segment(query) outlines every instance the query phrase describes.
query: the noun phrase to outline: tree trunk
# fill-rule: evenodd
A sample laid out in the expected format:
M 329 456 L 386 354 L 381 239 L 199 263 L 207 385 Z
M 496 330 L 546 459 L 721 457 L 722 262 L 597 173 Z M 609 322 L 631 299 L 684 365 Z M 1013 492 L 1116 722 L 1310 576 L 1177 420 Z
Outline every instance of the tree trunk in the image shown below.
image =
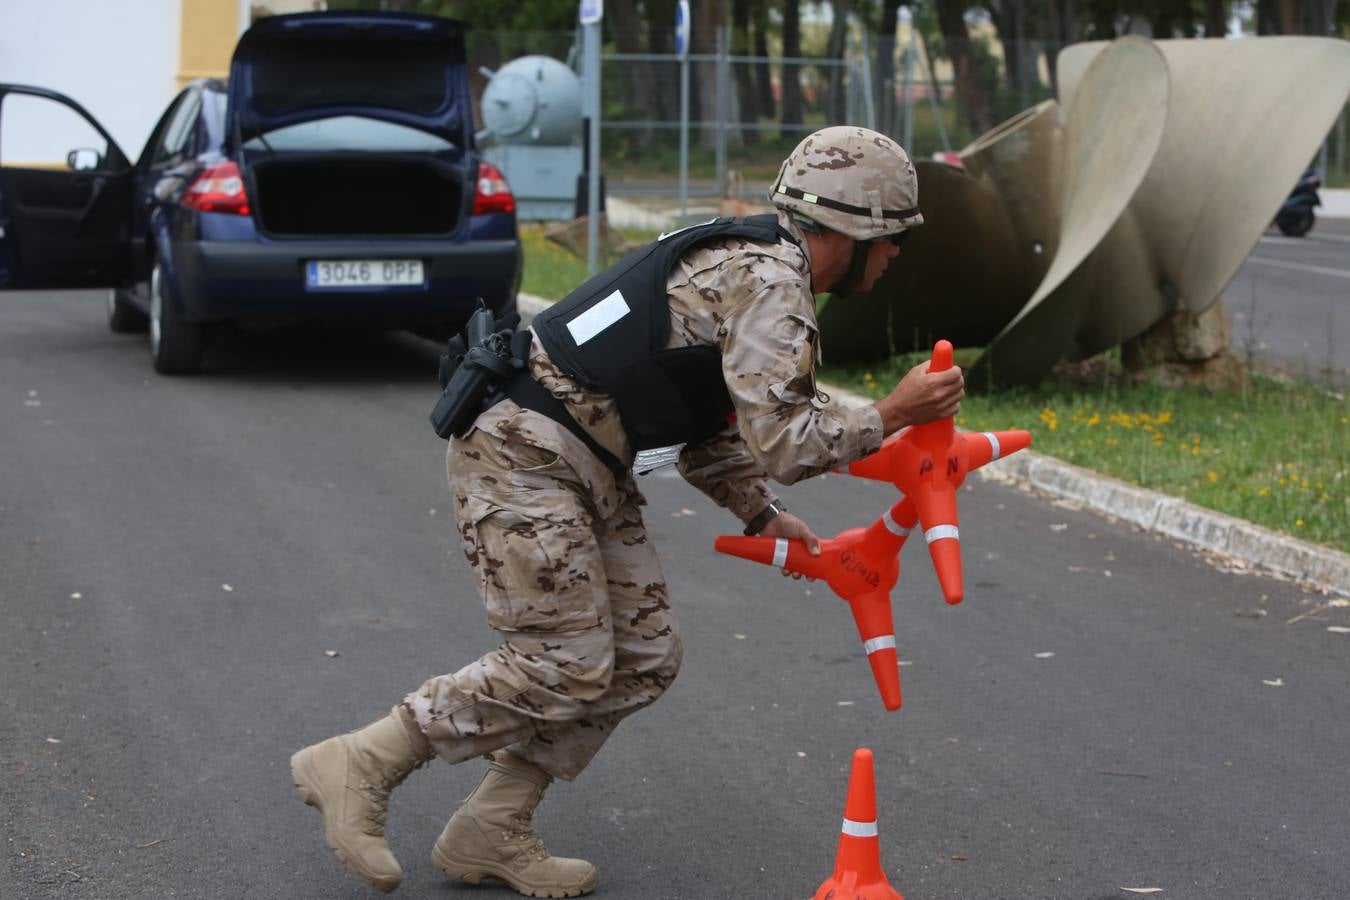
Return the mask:
M 619 53 L 642 53 L 642 24 L 633 0 L 607 0 L 606 9 L 610 32 Z M 652 81 L 649 64 L 645 62 L 629 62 L 620 66 L 622 73 L 622 92 L 625 110 L 630 117 L 639 111 L 647 110 L 640 118 L 650 118 L 650 85 Z M 651 143 L 653 136 L 650 129 L 643 129 L 631 137 L 638 146 L 645 146 Z
M 975 136 L 981 134 L 993 126 L 988 91 L 980 80 L 971 43 L 964 19 L 964 3 L 959 0 L 936 0 L 939 22 L 948 56 L 954 67 L 958 114 Z
M 743 63 L 732 63 L 731 70 L 735 84 L 739 111 L 738 122 L 743 123 L 758 123 L 757 96 L 753 66 Z M 731 43 L 732 56 L 750 56 L 753 45 L 750 32 L 750 0 L 732 0 L 733 29 Z M 740 128 L 742 142 L 746 144 L 758 143 L 759 134 L 756 128 Z
M 881 20 L 876 39 L 876 57 L 874 97 L 878 98 L 879 126 L 883 133 L 891 134 L 895 133 L 895 56 L 898 13 L 902 0 L 884 0 Z
M 714 54 L 718 52 L 717 30 L 724 20 L 721 0 L 702 0 L 702 2 L 691 3 L 691 52 L 698 54 Z M 703 121 L 716 122 L 720 109 L 717 96 L 717 68 L 714 62 L 703 62 L 695 64 L 691 63 L 691 93 L 697 93 L 700 117 Z M 701 147 L 710 148 L 716 146 L 716 128 L 721 127 L 719 123 L 699 130 L 699 139 Z
M 1003 54 L 1005 82 L 1009 90 L 1020 95 L 1024 95 L 1026 68 L 1023 58 L 1025 37 L 1023 32 L 1022 7 L 1023 0 L 1001 0 L 1001 2 L 987 4 Z
M 848 17 L 852 7 L 852 0 L 832 0 L 833 20 L 827 46 L 826 56 L 836 62 L 842 62 L 845 56 L 848 21 Z M 829 104 L 827 124 L 845 124 L 847 119 L 845 93 L 846 84 L 844 66 L 831 66 L 829 82 Z
M 783 64 L 781 81 L 782 116 L 781 120 L 784 125 L 801 125 L 804 120 L 804 104 L 800 78 L 800 65 L 794 62 Z M 799 0 L 784 0 L 783 17 L 783 58 L 794 60 L 801 57 L 801 40 Z
M 767 40 L 769 24 L 769 0 L 753 0 L 754 54 L 764 61 L 754 65 L 759 115 L 772 119 L 776 114 L 776 106 L 773 90 L 771 67 L 767 61 L 770 57 Z
M 1221 38 L 1225 36 L 1227 29 L 1227 3 L 1223 0 L 1206 0 L 1205 33 L 1206 38 Z
M 653 118 L 658 120 L 677 121 L 679 117 L 679 63 L 651 65 L 649 71 L 653 76 L 646 87 L 653 109 Z M 654 54 L 674 54 L 672 30 L 666 22 L 649 15 L 647 19 L 647 51 Z M 697 114 L 691 111 L 691 117 L 697 119 Z

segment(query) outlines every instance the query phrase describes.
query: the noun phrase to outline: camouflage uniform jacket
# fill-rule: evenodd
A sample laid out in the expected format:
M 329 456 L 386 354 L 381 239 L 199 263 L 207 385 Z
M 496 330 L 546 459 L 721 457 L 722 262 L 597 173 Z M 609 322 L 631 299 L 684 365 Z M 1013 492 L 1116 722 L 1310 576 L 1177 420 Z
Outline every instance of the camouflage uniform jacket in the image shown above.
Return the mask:
M 790 484 L 878 451 L 884 432 L 876 408 L 843 409 L 817 390 L 814 372 L 822 356 L 805 242 L 799 247 L 785 241 L 770 245 L 730 238 L 691 250 L 675 265 L 666 284 L 673 329 L 668 346 L 711 345 L 721 349 L 725 379 L 736 411 L 736 421 L 711 439 L 682 449 L 678 468 L 685 479 L 746 522 L 775 498 L 767 478 Z M 608 517 L 620 503 L 620 493 L 635 490 L 629 475 L 619 480 L 562 425 L 506 400 L 481 415 L 474 425 L 499 437 L 541 446 L 567 458 L 589 489 L 598 514 Z M 634 459 L 612 399 L 584 388 L 560 371 L 535 337 L 529 365 L 535 378 L 560 399 L 595 440 L 626 463 Z M 778 221 L 800 238 L 800 233 L 782 212 Z

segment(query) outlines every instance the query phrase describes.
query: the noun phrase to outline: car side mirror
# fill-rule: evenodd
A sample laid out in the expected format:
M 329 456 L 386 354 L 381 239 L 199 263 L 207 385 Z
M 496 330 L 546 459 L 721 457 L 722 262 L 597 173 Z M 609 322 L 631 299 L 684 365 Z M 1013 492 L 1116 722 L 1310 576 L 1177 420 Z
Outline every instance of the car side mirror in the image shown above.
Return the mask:
M 103 161 L 102 155 L 92 148 L 81 148 L 69 152 L 67 156 L 67 164 L 72 171 L 87 171 L 99 169 Z

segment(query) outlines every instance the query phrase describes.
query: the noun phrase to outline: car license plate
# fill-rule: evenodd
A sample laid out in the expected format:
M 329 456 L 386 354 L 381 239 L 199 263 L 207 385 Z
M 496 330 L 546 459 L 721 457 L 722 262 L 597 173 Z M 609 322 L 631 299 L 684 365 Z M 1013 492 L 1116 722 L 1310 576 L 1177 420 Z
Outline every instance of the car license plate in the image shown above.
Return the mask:
M 311 289 L 343 289 L 390 286 L 420 286 L 424 284 L 423 261 L 414 259 L 345 259 L 341 260 L 310 260 L 306 266 L 306 288 Z

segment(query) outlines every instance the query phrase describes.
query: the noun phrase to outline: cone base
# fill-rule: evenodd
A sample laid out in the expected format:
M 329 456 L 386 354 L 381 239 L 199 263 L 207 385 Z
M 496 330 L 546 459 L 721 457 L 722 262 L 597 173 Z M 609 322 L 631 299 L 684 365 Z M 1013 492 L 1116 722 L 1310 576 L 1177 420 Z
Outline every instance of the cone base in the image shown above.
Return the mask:
M 903 896 L 893 888 L 885 880 L 861 885 L 857 884 L 852 876 L 856 873 L 848 873 L 843 879 L 829 878 L 822 884 L 813 897 L 813 900 L 904 900 Z

